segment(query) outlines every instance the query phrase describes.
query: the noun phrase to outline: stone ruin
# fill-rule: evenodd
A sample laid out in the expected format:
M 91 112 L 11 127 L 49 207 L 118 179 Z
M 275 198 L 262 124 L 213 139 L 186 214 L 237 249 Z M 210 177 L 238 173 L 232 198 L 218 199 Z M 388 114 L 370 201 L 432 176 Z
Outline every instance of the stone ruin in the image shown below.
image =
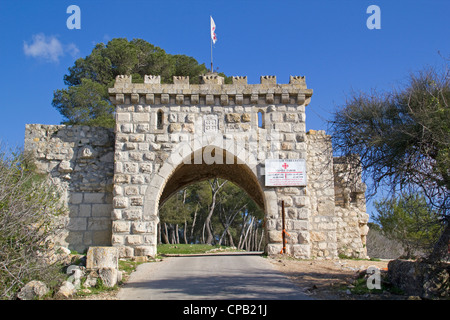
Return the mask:
M 365 188 L 358 168 L 350 159 L 333 157 L 331 139 L 324 131 L 305 130 L 305 108 L 310 102 L 313 91 L 307 88 L 305 77 L 291 76 L 288 84 L 277 84 L 276 76 L 262 76 L 259 84 L 247 84 L 247 77 L 233 77 L 233 84 L 224 84 L 224 79 L 216 74 L 208 74 L 200 77 L 200 84 L 189 84 L 189 77 L 173 76 L 173 84 L 161 84 L 160 76 L 145 76 L 144 83 L 133 83 L 131 76 L 117 76 L 114 88 L 109 88 L 110 100 L 116 107 L 116 125 L 114 129 L 83 126 L 27 124 L 25 131 L 25 150 L 31 152 L 39 172 L 47 174 L 61 190 L 69 211 L 64 232 L 57 240 L 61 245 L 82 252 L 93 246 L 112 246 L 117 248 L 120 257 L 153 256 L 157 253 L 158 207 L 179 189 L 200 180 L 218 177 L 232 181 L 244 189 L 265 212 L 265 252 L 270 255 L 277 255 L 283 250 L 281 204 L 285 206 L 286 254 L 299 258 L 335 258 L 341 255 L 366 258 L 367 215 L 365 205 Z M 270 162 L 279 165 L 281 171 L 265 170 Z

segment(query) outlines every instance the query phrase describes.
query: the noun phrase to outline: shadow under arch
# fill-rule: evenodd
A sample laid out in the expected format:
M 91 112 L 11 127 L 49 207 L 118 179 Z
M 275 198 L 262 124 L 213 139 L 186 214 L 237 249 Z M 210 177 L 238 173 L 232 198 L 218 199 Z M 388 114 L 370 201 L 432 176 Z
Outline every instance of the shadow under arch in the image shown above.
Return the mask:
M 191 184 L 201 181 L 213 178 L 220 178 L 225 179 L 234 183 L 246 192 L 259 207 L 265 212 L 266 203 L 265 196 L 257 175 L 256 169 L 256 165 L 251 167 L 238 157 L 229 151 L 216 146 L 214 146 L 213 155 L 217 160 L 222 152 L 222 161 L 218 161 L 219 163 L 206 164 L 203 160 L 201 164 L 196 164 L 193 157 L 201 151 L 203 155 L 204 150 L 211 146 L 205 146 L 197 150 L 193 151 L 187 157 L 180 159 L 178 164 L 174 164 L 168 161 L 161 168 L 158 175 L 154 175 L 151 185 L 147 189 L 144 202 L 144 215 L 147 220 L 159 220 L 157 216 L 159 207 L 175 193 L 181 189 Z M 233 163 L 229 162 L 232 155 Z M 165 172 L 166 178 L 162 177 Z

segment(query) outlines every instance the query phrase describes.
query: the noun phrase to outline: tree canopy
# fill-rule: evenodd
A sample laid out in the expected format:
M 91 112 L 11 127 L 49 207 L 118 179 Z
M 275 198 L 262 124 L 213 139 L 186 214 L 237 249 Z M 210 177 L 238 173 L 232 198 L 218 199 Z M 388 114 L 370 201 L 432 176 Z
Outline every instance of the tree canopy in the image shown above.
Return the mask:
M 329 122 L 334 152 L 342 156 L 352 157 L 357 154 L 366 181 L 374 194 L 380 186 L 389 187 L 391 194 L 419 192 L 423 194 L 428 204 L 441 216 L 442 220 L 447 226 L 443 234 L 444 238 L 440 243 L 446 246 L 450 237 L 450 230 L 448 226 L 450 202 L 450 72 L 447 64 L 441 69 L 426 68 L 409 76 L 407 83 L 399 89 L 390 92 L 352 93 L 345 103 L 333 113 L 333 118 Z
M 180 54 L 168 54 L 162 49 L 142 39 L 134 39 L 130 41 L 124 38 L 114 38 L 106 44 L 101 43 L 97 44 L 89 55 L 84 58 L 77 59 L 64 78 L 64 83 L 69 87 L 62 89 L 55 90 L 52 105 L 63 115 L 65 124 L 79 124 L 95 126 L 114 127 L 114 107 L 109 100 L 108 88 L 113 86 L 117 75 L 132 75 L 132 81 L 136 83 L 143 82 L 144 75 L 161 75 L 161 83 L 173 83 L 173 76 L 189 76 L 190 83 L 198 83 L 200 75 L 209 72 L 204 64 L 200 64 L 192 57 Z M 225 77 L 228 84 L 230 79 Z

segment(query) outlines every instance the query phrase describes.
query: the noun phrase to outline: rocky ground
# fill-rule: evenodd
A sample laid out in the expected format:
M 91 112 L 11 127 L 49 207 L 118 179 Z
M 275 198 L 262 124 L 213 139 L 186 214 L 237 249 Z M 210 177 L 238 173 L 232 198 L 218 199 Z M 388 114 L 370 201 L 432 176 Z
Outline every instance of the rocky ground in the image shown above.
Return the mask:
M 280 257 L 276 258 L 268 258 L 271 263 L 280 271 L 286 274 L 299 288 L 303 292 L 318 300 L 401 300 L 409 298 L 386 291 L 379 293 L 374 293 L 369 291 L 362 293 L 354 293 L 355 285 L 355 279 L 360 278 L 366 273 L 365 271 L 368 267 L 373 266 L 379 268 L 382 272 L 387 269 L 388 261 L 348 260 L 349 259 L 329 260 L 297 260 L 286 257 Z M 80 299 L 87 300 L 115 300 L 118 290 L 88 296 Z
M 365 288 L 364 276 L 367 269 L 371 266 L 378 268 L 382 274 L 387 270 L 388 260 L 382 261 L 356 260 L 345 259 L 327 260 L 297 260 L 285 257 L 269 259 L 277 269 L 286 274 L 292 281 L 298 285 L 299 289 L 312 297 L 321 300 L 398 300 L 407 299 L 407 297 L 391 293 L 386 291 L 375 293 Z M 355 281 L 358 278 L 362 280 L 358 288 L 356 288 Z M 363 289 L 364 293 L 354 293 L 355 289 Z

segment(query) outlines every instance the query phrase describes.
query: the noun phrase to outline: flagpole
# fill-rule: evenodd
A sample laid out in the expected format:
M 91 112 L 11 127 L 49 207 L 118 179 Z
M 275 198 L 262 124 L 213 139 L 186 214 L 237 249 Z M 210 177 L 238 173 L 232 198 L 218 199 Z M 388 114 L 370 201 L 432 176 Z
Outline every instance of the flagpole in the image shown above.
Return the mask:
M 212 51 L 213 40 L 211 36 L 210 35 L 211 49 L 211 74 L 213 71 L 213 49 Z M 210 25 L 211 23 L 211 18 L 212 18 L 210 15 Z M 210 27 L 211 29 L 211 24 Z
M 210 41 L 211 41 L 211 74 L 213 71 L 213 58 L 212 43 L 212 37 Z

